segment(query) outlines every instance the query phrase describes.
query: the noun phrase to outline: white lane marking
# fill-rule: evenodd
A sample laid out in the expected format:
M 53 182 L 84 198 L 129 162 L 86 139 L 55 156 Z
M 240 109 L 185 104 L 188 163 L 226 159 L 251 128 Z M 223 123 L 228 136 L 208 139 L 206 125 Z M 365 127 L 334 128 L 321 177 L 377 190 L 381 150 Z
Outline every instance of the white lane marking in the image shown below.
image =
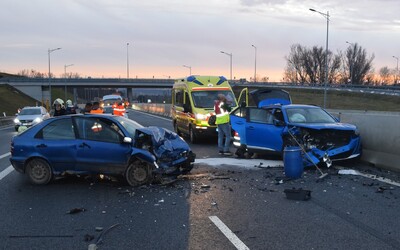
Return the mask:
M 153 115 L 152 114 L 141 111 L 135 110 L 137 112 L 150 116 L 161 119 L 169 121 L 170 121 L 172 120 L 164 117 Z
M 0 173 L 0 180 L 1 180 L 9 174 L 15 169 L 10 165 L 10 166 L 6 168 L 6 169 L 1 172 Z
M 0 154 L 0 159 L 2 159 L 10 155 L 11 154 L 9 151 L 8 153 L 1 155 Z
M 249 250 L 249 249 L 233 232 L 216 216 L 209 216 L 209 218 L 218 228 L 231 242 L 237 249 L 242 250 Z
M 195 159 L 195 164 L 205 164 L 211 166 L 218 167 L 222 165 L 228 165 L 240 167 L 245 168 L 274 168 L 283 167 L 283 161 L 279 160 L 275 160 L 253 159 L 241 159 L 229 157 L 222 157 L 220 158 L 211 158 Z
M 350 169 L 340 169 L 338 172 L 338 174 L 347 175 L 357 175 L 361 176 L 375 180 L 379 181 L 396 186 L 400 187 L 400 183 L 396 182 L 392 180 L 374 175 L 370 174 L 366 174 L 356 170 Z

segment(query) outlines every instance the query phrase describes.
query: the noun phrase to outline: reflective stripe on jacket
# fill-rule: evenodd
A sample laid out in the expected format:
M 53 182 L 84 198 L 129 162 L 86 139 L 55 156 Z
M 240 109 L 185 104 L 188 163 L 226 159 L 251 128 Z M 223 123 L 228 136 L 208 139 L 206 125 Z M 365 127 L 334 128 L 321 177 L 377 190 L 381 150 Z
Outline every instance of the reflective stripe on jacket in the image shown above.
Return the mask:
M 216 101 L 218 102 L 215 102 L 214 108 L 216 115 L 216 124 L 222 124 L 229 123 L 230 119 L 229 114 L 230 113 L 223 108 L 224 102 L 220 101 Z
M 113 109 L 113 111 L 114 115 L 121 116 L 123 116 L 126 111 L 126 110 L 123 105 L 119 105 Z

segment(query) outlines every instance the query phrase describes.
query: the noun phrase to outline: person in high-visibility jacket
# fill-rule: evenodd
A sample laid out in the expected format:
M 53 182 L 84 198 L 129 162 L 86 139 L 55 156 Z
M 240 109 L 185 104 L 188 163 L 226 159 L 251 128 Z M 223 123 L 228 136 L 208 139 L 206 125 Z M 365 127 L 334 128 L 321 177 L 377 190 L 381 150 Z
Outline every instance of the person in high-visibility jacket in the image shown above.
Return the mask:
M 230 118 L 229 117 L 230 107 L 226 98 L 224 94 L 219 94 L 218 99 L 214 101 L 214 109 L 216 116 L 216 121 L 218 132 L 218 146 L 219 154 L 221 155 L 225 155 L 229 156 L 233 154 L 229 151 L 231 136 Z M 224 143 L 224 139 L 225 137 L 225 141 Z
M 119 102 L 117 106 L 113 109 L 113 114 L 119 116 L 124 116 L 126 111 L 125 107 L 122 102 Z
M 104 111 L 100 106 L 99 102 L 94 102 L 92 108 L 93 109 L 89 112 L 92 114 L 103 114 L 104 112 Z

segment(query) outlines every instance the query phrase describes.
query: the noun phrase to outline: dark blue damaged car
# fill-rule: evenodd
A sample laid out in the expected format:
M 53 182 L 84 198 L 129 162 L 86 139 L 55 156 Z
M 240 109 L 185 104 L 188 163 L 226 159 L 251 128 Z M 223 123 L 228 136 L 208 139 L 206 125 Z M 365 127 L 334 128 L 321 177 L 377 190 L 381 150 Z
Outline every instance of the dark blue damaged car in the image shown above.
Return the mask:
M 289 94 L 283 90 L 273 89 L 264 89 L 251 92 L 250 96 L 255 105 L 253 106 L 242 105 L 231 112 L 230 116 L 232 129 L 234 130 L 234 145 L 237 149 L 236 154 L 239 157 L 248 157 L 255 153 L 270 153 L 283 154 L 285 146 L 300 146 L 303 150 L 303 161 L 305 166 L 310 166 L 320 164 L 325 164 L 329 167 L 333 161 L 346 160 L 360 157 L 362 151 L 361 146 L 361 139 L 356 126 L 351 124 L 341 123 L 329 113 L 318 106 L 308 105 L 291 104 L 291 100 Z
M 31 182 L 35 184 L 47 184 L 56 177 L 73 174 L 80 175 L 86 175 L 101 174 L 110 176 L 123 177 L 130 186 L 137 186 L 150 183 L 156 178 L 167 175 L 177 175 L 190 172 L 193 167 L 195 156 L 186 142 L 175 133 L 166 129 L 158 127 L 143 127 L 134 121 L 120 116 L 104 115 L 72 115 L 70 116 L 61 116 L 48 119 L 13 137 L 11 144 L 11 156 L 10 160 L 13 166 L 18 172 L 26 174 Z

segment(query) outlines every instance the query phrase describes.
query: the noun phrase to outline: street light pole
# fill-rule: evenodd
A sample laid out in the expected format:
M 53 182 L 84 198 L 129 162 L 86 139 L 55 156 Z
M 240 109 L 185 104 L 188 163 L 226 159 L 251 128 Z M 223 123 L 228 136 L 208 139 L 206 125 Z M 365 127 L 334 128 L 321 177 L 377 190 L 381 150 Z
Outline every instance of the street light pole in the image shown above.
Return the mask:
M 129 79 L 129 43 L 127 43 L 127 79 Z
M 74 65 L 75 64 L 70 64 L 68 65 L 64 65 L 64 73 L 65 87 L 65 101 L 67 98 L 67 90 L 66 79 L 67 77 L 66 72 L 66 68 Z
M 232 82 L 232 58 L 233 54 L 232 53 L 228 53 L 223 51 L 220 51 L 220 52 L 229 56 L 230 58 L 230 79 Z
M 189 76 L 192 75 L 191 70 L 191 66 L 184 65 L 182 66 L 189 69 Z
M 325 69 L 325 75 L 324 94 L 324 103 L 323 105 L 325 109 L 326 107 L 327 92 L 328 74 L 328 50 L 329 32 L 329 20 L 330 16 L 328 10 L 326 14 L 311 8 L 308 10 L 321 14 L 325 19 L 326 17 L 327 23 L 326 42 L 326 50 Z
M 395 58 L 397 60 L 396 73 L 395 84 L 397 84 L 399 72 L 398 64 L 399 62 L 399 58 L 395 56 L 392 57 Z
M 350 68 L 350 83 L 352 86 L 353 82 L 353 62 L 352 59 L 349 66 Z M 347 43 L 354 47 L 354 44 L 347 41 L 345 42 Z
M 254 75 L 254 81 L 256 84 L 256 76 L 257 62 L 257 47 L 254 45 L 251 46 L 255 48 L 255 61 L 254 66 L 255 64 L 254 68 L 255 66 Z
M 55 51 L 58 50 L 62 49 L 60 48 L 57 48 L 53 49 L 48 49 L 48 76 L 49 84 L 48 82 L 49 88 L 49 105 L 51 105 L 52 94 L 51 93 L 51 65 L 50 54 Z

